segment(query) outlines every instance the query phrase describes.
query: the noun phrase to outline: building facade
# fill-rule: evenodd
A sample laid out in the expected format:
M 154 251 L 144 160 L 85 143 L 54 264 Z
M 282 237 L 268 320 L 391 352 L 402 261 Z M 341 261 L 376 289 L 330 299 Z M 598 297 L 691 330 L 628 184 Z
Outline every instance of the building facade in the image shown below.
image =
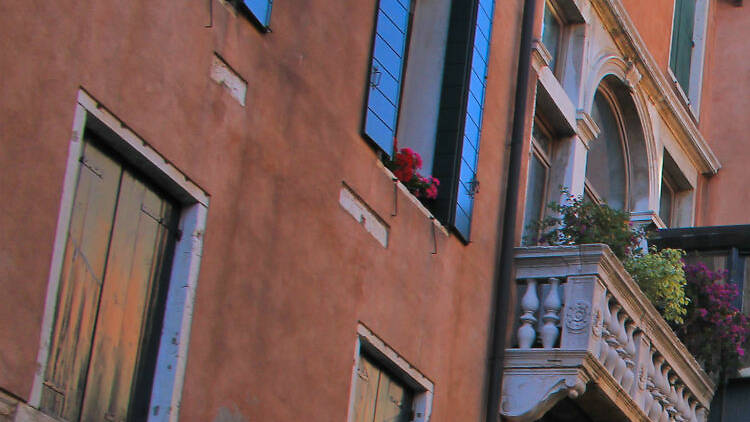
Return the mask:
M 329 1 L 206 0 L 176 5 L 147 2 L 22 2 L 2 6 L 0 29 L 0 174 L 10 200 L 2 204 L 0 263 L 0 421 L 215 421 L 340 420 L 357 421 L 594 420 L 611 414 L 622 420 L 651 420 L 678 415 L 704 422 L 714 387 L 628 277 L 611 253 L 590 248 L 585 271 L 566 250 L 513 249 L 534 236 L 528 223 L 544 215 L 546 202 L 562 200 L 560 188 L 629 211 L 635 223 L 665 228 L 749 223 L 742 209 L 745 146 L 736 140 L 744 134 L 742 82 L 732 77 L 747 70 L 741 55 L 744 6 L 717 0 L 662 0 L 648 4 L 633 0 L 372 0 L 339 4 Z M 419 154 L 422 176 L 439 179 L 436 199 L 402 182 L 394 163 L 404 147 Z M 519 329 L 541 334 L 543 325 L 558 330 L 538 347 L 526 346 Z M 580 325 L 595 327 L 623 326 L 609 337 L 582 337 Z M 608 361 L 602 343 L 633 358 Z M 673 396 L 656 398 L 648 380 L 662 384 Z M 583 321 L 567 318 L 586 299 Z M 566 364 L 537 364 L 563 354 Z M 550 291 L 566 291 L 556 303 Z M 589 286 L 573 292 L 576 279 Z

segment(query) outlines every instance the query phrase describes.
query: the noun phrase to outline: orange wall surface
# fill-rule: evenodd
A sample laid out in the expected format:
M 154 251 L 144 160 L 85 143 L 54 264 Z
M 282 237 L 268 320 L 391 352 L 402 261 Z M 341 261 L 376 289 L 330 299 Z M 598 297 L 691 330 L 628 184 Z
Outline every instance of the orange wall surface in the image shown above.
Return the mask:
M 254 421 L 344 421 L 347 416 L 357 322 L 366 325 L 435 384 L 433 421 L 477 421 L 483 413 L 487 349 L 498 223 L 505 188 L 506 148 L 510 131 L 522 2 L 497 2 L 478 170 L 482 191 L 476 196 L 471 244 L 437 232 L 437 255 L 428 218 L 400 192 L 397 215 L 393 217 L 393 183 L 378 164 L 375 151 L 360 135 L 376 1 L 301 0 L 274 2 L 270 33 L 263 33 L 220 1 L 214 1 L 212 23 L 207 1 L 169 3 L 148 1 L 92 2 L 30 0 L 0 5 L 0 178 L 5 199 L 0 206 L 0 271 L 0 389 L 27 400 L 33 382 L 49 270 L 77 92 L 81 87 L 210 195 L 210 200 L 180 419 L 186 421 L 213 421 L 223 407 Z M 389 247 L 383 248 L 338 203 L 343 181 L 390 226 Z M 209 77 L 210 62 L 216 52 L 247 82 L 247 105 L 243 108 Z
M 750 150 L 747 139 L 750 132 L 750 120 L 747 113 L 750 108 L 750 46 L 747 41 L 747 25 L 750 20 L 750 9 L 748 5 L 737 7 L 728 2 L 711 2 L 715 10 L 713 30 L 705 71 L 707 72 L 702 115 L 702 130 L 722 165 L 717 175 L 710 178 L 704 184 L 696 215 L 698 225 L 750 224 L 750 215 L 745 204 L 750 203 L 750 196 L 748 164 L 750 160 Z
M 635 0 L 622 0 L 624 5 L 649 51 L 656 61 L 661 69 L 666 72 L 669 66 L 669 61 L 671 37 L 671 30 L 673 21 L 674 5 L 674 0 L 655 0 L 651 1 Z

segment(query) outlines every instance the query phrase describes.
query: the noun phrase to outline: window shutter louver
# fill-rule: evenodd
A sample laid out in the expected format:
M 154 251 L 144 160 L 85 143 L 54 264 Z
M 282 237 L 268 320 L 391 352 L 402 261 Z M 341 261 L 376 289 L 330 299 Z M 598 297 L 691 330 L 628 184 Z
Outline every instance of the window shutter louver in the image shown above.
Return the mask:
M 253 14 L 264 27 L 269 26 L 272 4 L 273 0 L 242 0 L 246 6 Z
M 398 116 L 399 101 L 401 88 L 402 74 L 409 22 L 409 0 L 380 0 L 378 9 L 375 34 L 373 42 L 367 105 L 364 123 L 364 133 L 382 149 L 389 156 L 393 156 L 393 144 Z
M 474 193 L 478 187 L 476 179 L 477 163 L 482 122 L 491 32 L 494 0 L 479 0 L 477 6 L 473 45 L 473 52 L 469 72 L 467 96 L 462 142 L 457 198 L 454 219 L 454 226 L 466 241 L 469 240 L 474 201 Z
M 677 0 L 675 6 L 675 10 L 672 46 L 670 57 L 670 65 L 673 72 L 685 93 L 689 93 L 690 70 L 693 46 L 693 32 L 695 13 L 695 0 Z

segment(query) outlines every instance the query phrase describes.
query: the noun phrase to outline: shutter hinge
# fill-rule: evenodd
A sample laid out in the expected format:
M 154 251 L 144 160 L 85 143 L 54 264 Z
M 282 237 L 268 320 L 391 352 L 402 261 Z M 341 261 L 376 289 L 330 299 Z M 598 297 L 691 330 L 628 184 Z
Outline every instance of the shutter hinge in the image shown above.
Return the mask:
M 373 69 L 371 75 L 370 82 L 370 86 L 373 88 L 379 86 L 382 77 L 382 73 L 378 68 L 377 66 L 373 66 Z
M 476 173 L 470 183 L 470 187 L 469 196 L 473 199 L 478 192 L 479 194 L 479 189 L 480 183 L 476 177 Z

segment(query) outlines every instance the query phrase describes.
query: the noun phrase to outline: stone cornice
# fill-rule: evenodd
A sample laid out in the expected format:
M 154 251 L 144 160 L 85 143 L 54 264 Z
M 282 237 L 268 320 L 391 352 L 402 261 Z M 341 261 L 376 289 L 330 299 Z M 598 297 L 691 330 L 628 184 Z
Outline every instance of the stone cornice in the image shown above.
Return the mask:
M 646 47 L 621 0 L 591 0 L 591 4 L 610 33 L 625 57 L 633 61 L 641 77 L 640 84 L 646 92 L 654 101 L 660 113 L 670 127 L 677 135 L 677 141 L 704 174 L 716 174 L 722 166 L 699 130 L 690 112 L 673 89 L 670 82 Z

